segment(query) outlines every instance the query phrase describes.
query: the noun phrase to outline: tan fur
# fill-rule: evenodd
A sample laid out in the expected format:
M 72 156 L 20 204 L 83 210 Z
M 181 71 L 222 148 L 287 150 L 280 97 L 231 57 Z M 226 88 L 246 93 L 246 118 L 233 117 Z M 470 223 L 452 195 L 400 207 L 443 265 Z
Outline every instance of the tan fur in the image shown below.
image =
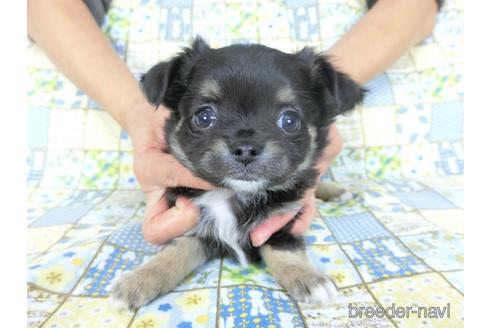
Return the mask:
M 117 304 L 123 304 L 131 309 L 136 309 L 146 304 L 161 294 L 167 293 L 172 290 L 190 273 L 196 268 L 205 262 L 207 258 L 200 240 L 194 237 L 181 237 L 164 247 L 164 249 L 139 268 L 123 276 L 116 282 L 111 291 L 111 297 Z
M 316 187 L 316 189 L 315 194 L 316 198 L 326 201 L 329 201 L 334 200 L 346 192 L 346 190 L 330 182 L 322 181 L 320 181 Z
M 291 296 L 300 301 L 307 301 L 324 302 L 333 300 L 336 296 L 336 289 L 330 279 L 325 275 L 313 267 L 304 250 L 284 250 L 276 249 L 269 245 L 264 245 L 260 247 L 260 253 L 267 266 L 268 270 L 272 275 L 286 290 Z
M 205 97 L 214 98 L 220 98 L 221 96 L 220 87 L 216 80 L 206 80 L 201 86 L 200 90 L 200 94 Z
M 282 103 L 289 103 L 294 101 L 295 99 L 293 92 L 293 90 L 289 87 L 285 86 L 287 87 L 284 87 L 277 92 L 277 100 Z

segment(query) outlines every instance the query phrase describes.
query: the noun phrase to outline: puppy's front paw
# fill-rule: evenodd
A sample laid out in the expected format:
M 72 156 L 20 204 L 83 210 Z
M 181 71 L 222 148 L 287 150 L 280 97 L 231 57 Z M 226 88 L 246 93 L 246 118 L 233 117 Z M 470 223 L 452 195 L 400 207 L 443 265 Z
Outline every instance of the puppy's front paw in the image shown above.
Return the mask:
M 114 308 L 135 310 L 147 304 L 159 295 L 161 290 L 160 285 L 156 283 L 153 279 L 146 279 L 145 275 L 142 274 L 138 271 L 137 271 L 124 275 L 115 282 L 110 293 L 110 300 Z
M 291 296 L 298 301 L 320 304 L 325 304 L 333 302 L 337 297 L 337 289 L 329 277 L 319 272 L 309 269 L 294 266 L 286 269 L 285 274 L 280 280 L 280 282 Z

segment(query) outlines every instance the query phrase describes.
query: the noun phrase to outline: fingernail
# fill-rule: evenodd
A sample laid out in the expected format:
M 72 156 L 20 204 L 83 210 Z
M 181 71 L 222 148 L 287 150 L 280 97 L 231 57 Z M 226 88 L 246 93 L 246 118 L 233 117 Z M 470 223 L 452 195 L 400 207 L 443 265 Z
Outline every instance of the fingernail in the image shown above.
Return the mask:
M 253 239 L 252 243 L 254 247 L 258 247 L 264 244 L 270 237 L 271 236 L 265 235 L 260 235 L 256 238 L 256 241 L 254 240 Z
M 177 209 L 175 210 L 182 210 L 187 208 L 185 207 L 187 207 L 183 198 L 180 197 L 176 199 L 175 206 L 173 206 Z

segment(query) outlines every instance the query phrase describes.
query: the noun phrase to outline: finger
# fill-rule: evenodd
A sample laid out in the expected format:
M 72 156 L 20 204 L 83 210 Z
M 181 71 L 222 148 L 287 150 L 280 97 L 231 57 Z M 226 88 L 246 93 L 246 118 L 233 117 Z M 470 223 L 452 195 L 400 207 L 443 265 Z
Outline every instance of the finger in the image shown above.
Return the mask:
M 291 221 L 296 214 L 296 212 L 291 212 L 283 214 L 274 216 L 267 219 L 253 230 L 250 234 L 250 238 L 253 246 L 258 247 L 265 243 L 274 233 L 278 231 L 283 227 L 290 221 Z
M 327 138 L 328 145 L 325 148 L 320 159 L 319 159 L 317 163 L 316 168 L 322 175 L 327 169 L 331 164 L 334 159 L 340 152 L 342 148 L 342 138 L 337 127 L 335 123 L 330 126 Z
M 143 232 L 146 240 L 154 244 L 161 244 L 182 235 L 195 226 L 198 221 L 199 215 L 199 209 L 189 200 L 182 197 L 178 197 L 175 207 L 169 208 L 167 207 L 167 203 L 164 197 L 161 197 L 147 213 L 143 225 Z
M 146 183 L 145 189 L 155 190 L 167 187 L 173 187 L 182 186 L 205 190 L 209 190 L 213 188 L 213 185 L 195 176 L 185 167 L 175 159 L 172 155 L 156 150 L 152 150 L 135 157 L 135 172 L 137 176 L 142 182 Z M 145 156 L 145 160 L 140 159 L 139 156 Z
M 295 236 L 301 236 L 309 227 L 316 214 L 316 203 L 314 194 L 310 192 L 307 198 L 303 209 L 300 215 L 293 225 L 290 232 Z

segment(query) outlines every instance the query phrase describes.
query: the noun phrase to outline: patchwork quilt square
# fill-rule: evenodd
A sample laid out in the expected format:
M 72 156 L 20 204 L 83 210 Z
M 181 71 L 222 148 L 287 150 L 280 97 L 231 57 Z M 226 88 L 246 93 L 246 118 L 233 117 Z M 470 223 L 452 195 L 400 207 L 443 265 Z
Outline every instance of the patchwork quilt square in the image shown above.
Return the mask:
M 451 66 L 438 66 L 419 72 L 419 78 L 422 85 L 423 95 L 423 99 L 434 103 L 437 102 L 457 100 L 463 99 L 463 95 L 462 76 L 459 70 Z
M 129 38 L 133 41 L 139 42 L 143 41 L 154 40 L 159 39 L 160 26 L 159 22 L 160 18 L 160 11 L 158 5 L 160 4 L 153 4 L 150 2 L 138 5 L 133 8 L 132 14 L 130 17 L 130 21 L 129 23 L 132 28 L 129 31 Z
M 27 96 L 28 104 L 31 105 L 41 107 L 48 107 L 51 105 L 53 96 L 56 89 L 56 82 L 58 77 L 58 73 L 55 69 L 50 69 L 28 68 L 27 73 Z
M 447 59 L 443 52 L 437 43 L 434 42 L 429 44 L 423 44 L 412 48 L 410 52 L 413 59 L 415 63 L 417 70 L 423 70 L 433 68 L 433 67 L 445 65 L 447 63 Z
M 69 110 L 63 109 L 52 109 L 50 113 L 50 117 L 49 143 L 52 149 L 80 149 L 83 145 L 83 135 L 85 123 L 85 111 L 80 109 L 73 109 Z
M 409 314 L 408 318 L 395 318 L 393 319 L 399 327 L 421 327 L 425 326 L 442 327 L 463 327 L 463 296 L 446 282 L 442 277 L 435 273 L 429 273 L 411 277 L 388 280 L 368 285 L 372 292 L 383 307 L 390 307 L 394 304 L 404 306 L 412 306 L 412 310 L 417 311 Z M 442 318 L 424 318 L 425 310 L 421 310 L 421 318 L 418 317 L 418 307 L 423 307 L 428 308 L 439 306 L 442 311 Z M 445 310 L 449 303 L 449 311 Z M 427 316 L 431 313 L 428 309 Z
M 121 128 L 111 117 L 108 113 L 101 111 L 88 111 L 86 117 L 86 121 L 84 135 L 84 149 L 111 150 L 117 150 L 119 147 L 119 141 L 121 132 Z
M 418 273 L 429 271 L 429 268 L 417 258 L 410 253 L 400 242 L 393 238 L 380 239 L 360 241 L 348 244 L 342 246 L 352 261 L 357 267 L 365 282 L 370 282 L 393 277 L 406 276 Z
M 415 254 L 431 267 L 439 271 L 446 271 L 464 269 L 464 244 L 463 237 L 459 235 L 439 232 L 434 232 L 426 234 L 409 236 L 404 236 L 400 238 L 405 245 Z
M 122 189 L 138 189 L 139 186 L 133 170 L 133 155 L 128 152 L 120 152 L 120 170 L 119 174 L 118 187 Z
M 188 41 L 192 37 L 191 32 L 191 1 L 180 1 L 181 5 L 180 6 L 170 3 L 168 5 L 161 8 L 160 17 L 160 35 L 159 39 L 170 40 L 183 40 Z
M 127 7 L 123 7 L 111 6 L 108 11 L 106 15 L 103 23 L 102 28 L 105 34 L 111 39 L 128 40 L 128 37 L 130 29 L 130 20 L 132 9 Z
M 259 3 L 259 32 L 262 39 L 270 39 L 287 38 L 290 36 L 289 23 L 289 17 L 287 8 L 284 1 L 280 1 L 276 0 L 274 1 L 270 0 L 268 1 L 263 1 Z
M 425 143 L 417 143 L 415 144 L 410 144 L 402 146 L 400 150 L 401 171 L 402 175 L 408 178 L 427 176 L 431 176 L 437 173 L 436 167 L 433 162 L 434 155 L 431 144 Z
M 335 217 L 324 218 L 324 221 L 330 229 L 337 241 L 341 243 L 346 243 L 378 237 L 386 237 L 390 236 L 389 232 L 375 219 L 373 215 L 368 212 L 359 213 L 350 215 Z
M 424 94 L 422 85 L 421 78 L 417 72 L 407 72 L 403 73 L 397 72 L 399 73 L 388 73 L 388 77 L 390 81 L 392 86 L 396 104 L 401 105 L 416 103 L 422 103 L 424 99 Z
M 368 91 L 364 98 L 364 106 L 371 107 L 378 107 L 392 105 L 395 103 L 394 97 L 390 82 L 386 74 L 381 74 L 373 79 L 364 86 Z
M 259 36 L 259 25 L 258 6 L 257 2 L 249 1 L 244 2 L 238 2 L 226 3 L 226 17 L 225 21 L 226 39 L 232 43 L 232 40 L 248 39 L 257 40 Z
M 115 311 L 105 298 L 81 297 L 71 296 L 64 301 L 62 305 L 49 319 L 45 324 L 46 327 L 60 328 L 65 327 L 112 327 L 124 325 L 128 325 L 133 317 L 133 313 L 127 310 L 121 311 Z
M 52 100 L 54 108 L 62 108 L 66 109 L 75 108 L 86 108 L 88 103 L 88 96 L 81 90 L 75 86 L 72 82 L 62 75 L 60 75 L 56 82 L 56 88 Z
M 364 131 L 366 146 L 370 147 L 377 146 L 392 145 L 396 144 L 396 127 L 395 114 L 396 106 L 386 106 L 384 107 L 376 107 L 364 108 L 362 111 L 362 118 L 364 126 Z
M 51 111 L 47 108 L 39 108 L 28 106 L 27 121 L 28 143 L 29 147 L 42 148 L 47 146 L 48 142 L 49 126 L 50 118 L 49 116 Z
M 51 188 L 75 188 L 79 183 L 82 166 L 82 162 L 84 154 L 82 150 L 48 150 L 46 155 L 45 166 L 41 180 L 40 187 Z
M 451 233 L 455 233 L 464 234 L 464 209 L 446 209 L 444 210 L 424 210 L 420 211 L 423 216 L 429 221 L 440 227 L 443 230 Z
M 193 35 L 199 34 L 208 41 L 211 39 L 219 39 L 226 40 L 226 32 L 223 27 L 226 16 L 226 6 L 224 2 L 220 1 L 212 1 L 201 4 L 195 4 L 192 11 L 193 19 L 192 29 L 193 31 Z
M 365 158 L 366 168 L 368 176 L 372 178 L 395 177 L 401 177 L 401 162 L 399 156 L 399 147 L 395 146 L 387 146 L 385 147 L 372 147 L 366 149 Z
M 344 149 L 349 148 L 358 148 L 358 150 L 363 150 L 359 147 L 363 147 L 365 140 L 362 122 L 362 109 L 359 107 L 347 114 L 337 117 L 336 122 L 336 126 L 342 137 L 344 144 Z
M 34 222 L 31 224 L 31 228 L 41 227 L 51 225 L 63 224 L 74 223 L 86 214 L 93 206 L 91 205 L 73 205 L 75 206 L 60 207 L 54 208 L 49 210 L 41 216 Z
M 236 287 L 221 288 L 220 295 L 220 321 L 219 325 L 222 327 L 252 327 L 256 326 L 265 327 L 303 327 L 302 317 L 293 301 L 283 292 L 255 286 L 240 286 Z
M 413 208 L 418 209 L 445 209 L 454 208 L 454 206 L 440 195 L 432 190 L 420 190 L 422 191 L 406 192 L 398 192 L 394 194 L 401 200 L 402 204 L 403 203 Z
M 80 187 L 82 189 L 111 189 L 115 187 L 118 181 L 119 169 L 119 152 L 113 151 L 108 151 L 90 150 L 85 152 L 82 173 L 82 177 Z
M 303 42 L 318 41 L 320 37 L 318 15 L 318 10 L 315 1 L 287 1 L 288 13 L 291 35 L 295 40 Z
M 463 124 L 464 114 L 462 102 L 458 101 L 452 102 L 444 102 L 433 104 L 431 122 L 431 129 L 429 137 L 431 141 L 450 140 L 455 140 L 461 138 L 463 133 Z
M 398 106 L 396 110 L 396 137 L 398 144 L 412 144 L 427 141 L 431 127 L 431 104 L 406 104 L 408 105 Z
M 216 289 L 201 289 L 182 292 L 173 292 L 156 299 L 154 301 L 138 310 L 130 326 L 132 328 L 155 327 L 175 327 L 179 328 L 198 327 L 215 327 L 217 312 L 217 297 Z

